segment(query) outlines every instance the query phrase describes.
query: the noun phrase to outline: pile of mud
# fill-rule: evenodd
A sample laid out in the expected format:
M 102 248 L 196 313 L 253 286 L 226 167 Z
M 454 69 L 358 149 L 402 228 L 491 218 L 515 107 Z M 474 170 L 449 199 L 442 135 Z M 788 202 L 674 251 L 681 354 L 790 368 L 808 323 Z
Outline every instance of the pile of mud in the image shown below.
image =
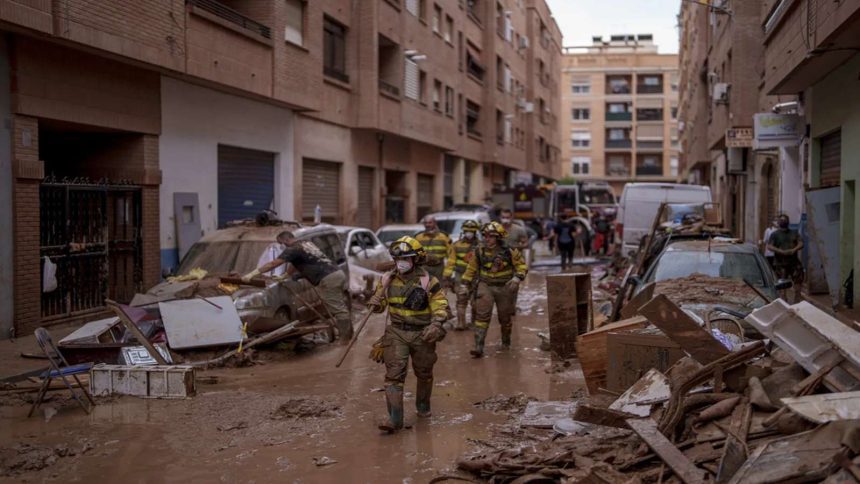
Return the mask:
M 473 404 L 474 407 L 483 409 L 495 413 L 507 413 L 514 414 L 523 412 L 530 401 L 535 401 L 538 399 L 526 395 L 522 393 L 518 393 L 512 396 L 496 395 Z
M 85 453 L 94 447 L 87 442 L 79 451 L 65 444 L 59 444 L 52 446 L 21 443 L 11 447 L 0 447 L 0 476 L 4 477 L 15 476 L 28 472 L 37 471 L 51 466 L 57 463 L 60 459 L 77 456 Z
M 290 419 L 319 418 L 331 418 L 340 416 L 341 408 L 337 403 L 328 401 L 317 397 L 291 397 L 277 408 L 270 417 L 275 420 Z

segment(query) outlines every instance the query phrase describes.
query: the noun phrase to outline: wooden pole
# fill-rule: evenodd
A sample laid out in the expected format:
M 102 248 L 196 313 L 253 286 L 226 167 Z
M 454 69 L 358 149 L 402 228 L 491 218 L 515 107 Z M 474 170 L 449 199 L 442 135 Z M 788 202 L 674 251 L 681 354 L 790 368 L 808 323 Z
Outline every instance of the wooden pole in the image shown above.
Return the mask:
M 169 364 L 137 327 L 129 318 L 117 302 L 110 299 L 106 299 L 105 302 L 113 310 L 129 332 L 139 341 L 141 345 L 145 347 L 148 352 L 159 365 L 167 365 Z

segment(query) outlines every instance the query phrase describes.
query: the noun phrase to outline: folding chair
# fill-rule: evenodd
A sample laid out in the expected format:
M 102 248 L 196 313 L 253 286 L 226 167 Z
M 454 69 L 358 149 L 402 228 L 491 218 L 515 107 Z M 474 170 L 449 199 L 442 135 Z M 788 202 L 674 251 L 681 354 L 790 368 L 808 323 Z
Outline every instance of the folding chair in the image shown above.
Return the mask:
M 42 327 L 35 329 L 36 340 L 50 363 L 50 368 L 41 375 L 43 382 L 38 394 L 28 414 L 29 419 L 41 403 L 45 396 L 52 380 L 56 378 L 61 379 L 85 412 L 89 415 L 90 409 L 85 404 L 82 399 L 74 389 L 66 377 L 71 376 L 76 381 L 83 393 L 89 401 L 91 406 L 96 405 L 85 386 L 81 384 L 77 375 L 89 372 L 94 363 L 87 363 L 70 366 L 55 345 L 48 331 Z

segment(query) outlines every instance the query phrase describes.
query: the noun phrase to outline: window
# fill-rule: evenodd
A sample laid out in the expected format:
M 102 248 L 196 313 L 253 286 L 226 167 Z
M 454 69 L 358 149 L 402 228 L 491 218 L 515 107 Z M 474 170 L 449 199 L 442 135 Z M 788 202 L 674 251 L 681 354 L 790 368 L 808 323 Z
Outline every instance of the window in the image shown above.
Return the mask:
M 629 139 L 629 133 L 628 129 L 618 128 L 607 129 L 607 136 L 609 140 L 622 140 Z
M 476 22 L 476 23 L 480 25 L 482 24 L 481 9 L 481 0 L 466 0 L 467 11 L 469 18 Z
M 404 60 L 404 93 L 405 97 L 416 101 L 420 100 L 420 86 L 418 65 L 413 61 L 407 58 Z
M 285 41 L 298 45 L 303 45 L 304 29 L 304 0 L 285 0 L 287 22 L 285 28 Z
M 571 144 L 572 148 L 585 148 L 590 147 L 591 137 L 590 131 L 584 130 L 576 130 L 571 133 Z
M 437 33 L 441 33 L 442 23 L 442 9 L 438 4 L 434 4 L 434 9 L 432 21 L 432 30 Z
M 496 140 L 498 145 L 503 145 L 505 141 L 505 120 L 504 113 L 497 109 L 496 112 Z
M 504 68 L 504 87 L 505 91 L 509 93 L 512 92 L 513 87 L 512 84 L 512 76 L 510 66 L 506 64 Z
M 636 117 L 637 121 L 663 121 L 663 108 L 638 108 L 636 113 Z
M 470 100 L 466 100 L 466 129 L 469 134 L 480 137 L 481 136 L 480 129 L 480 106 Z
M 485 70 L 484 66 L 479 62 L 479 56 L 473 53 L 472 49 L 467 49 L 467 71 L 469 75 L 478 81 L 482 83 L 483 81 Z
M 583 120 L 590 120 L 590 108 L 572 108 L 572 120 L 576 121 Z
M 446 86 L 445 91 L 445 114 L 448 116 L 453 118 L 454 112 L 454 90 L 450 87 Z
M 671 109 L 671 117 L 673 120 L 677 119 L 678 111 L 678 107 L 676 106 L 672 106 Z
M 414 16 L 418 17 L 420 16 L 419 5 L 419 0 L 405 0 L 406 8 L 407 11 Z
M 497 87 L 500 91 L 504 91 L 504 64 L 500 56 L 496 56 L 496 73 Z
M 324 63 L 324 74 L 344 82 L 349 82 L 349 77 L 346 73 L 346 61 L 345 57 L 346 53 L 345 43 L 346 39 L 346 27 L 326 16 L 324 19 L 324 43 L 323 47 Z
M 445 41 L 449 43 L 453 42 L 454 21 L 452 17 L 448 15 L 446 15 L 445 23 L 445 27 L 443 36 Z
M 678 176 L 679 172 L 679 161 L 677 156 L 672 156 L 670 159 L 670 166 L 669 164 L 670 172 L 670 176 Z
M 571 170 L 572 174 L 581 174 L 588 175 L 590 171 L 591 158 L 587 156 L 575 156 L 571 158 Z
M 571 84 L 571 88 L 572 94 L 578 95 L 582 95 L 589 94 L 591 88 L 589 79 L 574 79 Z
M 630 76 L 624 75 L 616 75 L 614 76 L 610 75 L 606 77 L 606 94 L 629 94 L 631 91 L 631 80 Z
M 419 100 L 421 103 L 426 105 L 427 101 L 426 99 L 427 83 L 427 76 L 425 71 L 419 71 Z
M 624 113 L 628 112 L 628 104 L 624 103 L 610 103 L 606 106 L 609 113 Z
M 442 112 L 442 84 L 439 80 L 435 80 L 434 83 L 433 96 L 432 100 L 433 104 L 433 108 L 438 112 Z

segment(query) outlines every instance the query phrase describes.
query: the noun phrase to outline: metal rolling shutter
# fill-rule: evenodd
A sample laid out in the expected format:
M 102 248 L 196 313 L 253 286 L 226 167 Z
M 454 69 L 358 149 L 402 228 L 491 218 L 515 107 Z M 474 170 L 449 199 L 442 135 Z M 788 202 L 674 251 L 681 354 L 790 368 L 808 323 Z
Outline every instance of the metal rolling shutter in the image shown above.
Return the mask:
M 373 221 L 374 181 L 374 169 L 366 167 L 359 167 L 358 180 L 358 209 L 356 217 L 356 224 L 362 227 L 372 228 Z
M 841 130 L 821 138 L 820 142 L 821 154 L 821 168 L 820 187 L 839 186 L 841 182 Z
M 313 220 L 316 205 L 321 206 L 323 222 L 340 222 L 340 213 L 339 196 L 340 192 L 339 179 L 339 163 L 304 159 L 302 174 L 302 219 L 307 220 Z
M 218 145 L 218 220 L 219 226 L 223 226 L 230 221 L 254 217 L 265 209 L 271 208 L 274 194 L 274 154 L 266 152 L 222 145 Z
M 433 199 L 433 176 L 429 175 L 419 175 L 417 177 L 417 202 L 418 216 L 419 218 L 432 211 Z
M 420 99 L 420 75 L 418 66 L 415 62 L 405 58 L 404 63 L 404 95 L 408 98 L 416 101 Z

